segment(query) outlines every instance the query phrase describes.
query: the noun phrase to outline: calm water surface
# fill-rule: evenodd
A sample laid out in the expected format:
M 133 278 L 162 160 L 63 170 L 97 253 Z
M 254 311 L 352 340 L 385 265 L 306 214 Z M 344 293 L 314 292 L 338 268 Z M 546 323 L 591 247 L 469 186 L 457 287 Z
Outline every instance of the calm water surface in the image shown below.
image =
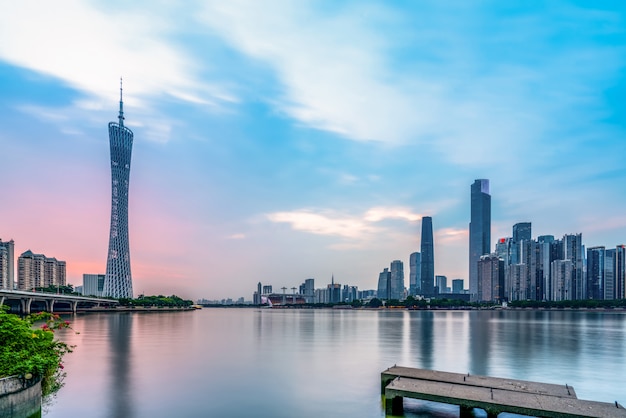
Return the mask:
M 66 357 L 65 368 L 67 375 L 65 386 L 44 409 L 45 417 L 320 417 L 384 417 L 380 394 L 380 372 L 395 364 L 406 366 L 573 385 L 580 399 L 626 403 L 626 314 L 622 312 L 524 311 L 390 311 L 231 309 L 204 309 L 196 312 L 80 314 L 71 318 L 74 329 L 81 333 L 62 332 L 59 336 L 77 347 Z M 406 417 L 456 416 L 458 407 L 415 402 L 408 404 Z

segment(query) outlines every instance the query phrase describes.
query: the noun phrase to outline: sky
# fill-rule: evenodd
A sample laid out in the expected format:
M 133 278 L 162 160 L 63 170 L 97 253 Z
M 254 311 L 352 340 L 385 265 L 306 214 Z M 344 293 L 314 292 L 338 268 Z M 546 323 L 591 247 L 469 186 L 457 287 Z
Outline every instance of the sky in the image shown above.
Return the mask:
M 379 273 L 395 259 L 404 261 L 405 283 L 409 285 L 409 254 L 420 249 L 421 216 L 432 216 L 435 235 L 435 274 L 464 279 L 468 288 L 470 186 L 475 179 L 489 179 L 492 202 L 492 241 L 511 235 L 512 224 L 532 221 L 532 236 L 582 233 L 585 246 L 626 244 L 626 3 L 619 1 L 272 1 L 186 1 L 118 1 L 62 0 L 55 2 L 25 1 L 0 3 L 0 240 L 14 239 L 16 256 L 29 249 L 67 262 L 67 282 L 82 285 L 82 273 L 105 273 L 111 204 L 108 122 L 117 121 L 120 77 L 123 77 L 125 125 L 134 131 L 129 200 L 131 262 L 135 294 L 174 294 L 193 299 L 251 298 L 258 282 L 289 290 L 314 277 L 316 289 L 334 282 L 375 290 Z

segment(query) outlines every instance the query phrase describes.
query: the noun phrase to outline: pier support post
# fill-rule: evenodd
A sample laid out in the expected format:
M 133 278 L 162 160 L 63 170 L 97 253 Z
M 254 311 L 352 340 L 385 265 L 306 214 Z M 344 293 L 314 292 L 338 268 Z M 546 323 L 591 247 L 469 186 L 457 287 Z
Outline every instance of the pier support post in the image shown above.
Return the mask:
M 473 407 L 463 406 L 465 405 L 460 405 L 459 408 L 460 409 L 459 413 L 459 417 L 462 418 L 473 418 L 474 416 L 473 411 Z
M 396 416 L 399 415 L 403 415 L 404 411 L 403 410 L 403 397 L 399 396 L 395 396 L 391 399 L 387 398 L 385 400 L 385 407 L 386 415 L 392 415 Z

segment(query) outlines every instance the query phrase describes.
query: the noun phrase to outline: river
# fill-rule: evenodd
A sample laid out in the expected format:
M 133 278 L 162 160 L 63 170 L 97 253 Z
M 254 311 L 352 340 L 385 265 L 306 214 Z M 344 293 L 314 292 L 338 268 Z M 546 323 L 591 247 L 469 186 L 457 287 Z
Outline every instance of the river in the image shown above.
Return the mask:
M 69 330 L 57 331 L 59 337 L 76 347 L 65 359 L 66 385 L 44 406 L 43 417 L 143 418 L 148 417 L 384 417 L 380 393 L 380 372 L 395 364 L 405 366 L 572 385 L 581 399 L 626 403 L 626 312 L 554 311 L 440 311 L 304 310 L 207 308 L 193 312 L 76 314 L 70 318 L 76 334 Z M 458 407 L 407 400 L 406 417 L 455 417 Z

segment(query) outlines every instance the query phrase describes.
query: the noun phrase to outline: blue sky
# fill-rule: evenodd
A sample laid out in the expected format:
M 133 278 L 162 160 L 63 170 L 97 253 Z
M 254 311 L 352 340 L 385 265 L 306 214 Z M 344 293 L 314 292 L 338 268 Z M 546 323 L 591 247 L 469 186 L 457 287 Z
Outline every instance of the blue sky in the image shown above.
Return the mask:
M 394 259 L 404 260 L 408 287 L 408 254 L 419 249 L 420 217 L 434 217 L 436 274 L 468 280 L 469 185 L 477 178 L 490 178 L 492 199 L 492 241 L 510 234 L 513 223 L 530 220 L 535 235 L 581 232 L 586 246 L 626 244 L 626 105 L 626 5 L 618 1 L 343 2 L 327 1 L 197 1 L 180 8 L 176 2 L 23 1 L 0 4 L 0 164 L 3 168 L 0 239 L 15 239 L 17 253 L 30 249 L 68 262 L 68 281 L 79 285 L 83 273 L 104 273 L 110 212 L 110 176 L 107 122 L 117 120 L 119 78 L 123 75 L 126 124 L 135 132 L 130 191 L 130 241 L 135 293 L 175 293 L 192 298 L 250 297 L 258 281 L 290 289 L 312 276 L 320 288 L 334 275 L 337 282 L 375 289 L 378 273 Z

